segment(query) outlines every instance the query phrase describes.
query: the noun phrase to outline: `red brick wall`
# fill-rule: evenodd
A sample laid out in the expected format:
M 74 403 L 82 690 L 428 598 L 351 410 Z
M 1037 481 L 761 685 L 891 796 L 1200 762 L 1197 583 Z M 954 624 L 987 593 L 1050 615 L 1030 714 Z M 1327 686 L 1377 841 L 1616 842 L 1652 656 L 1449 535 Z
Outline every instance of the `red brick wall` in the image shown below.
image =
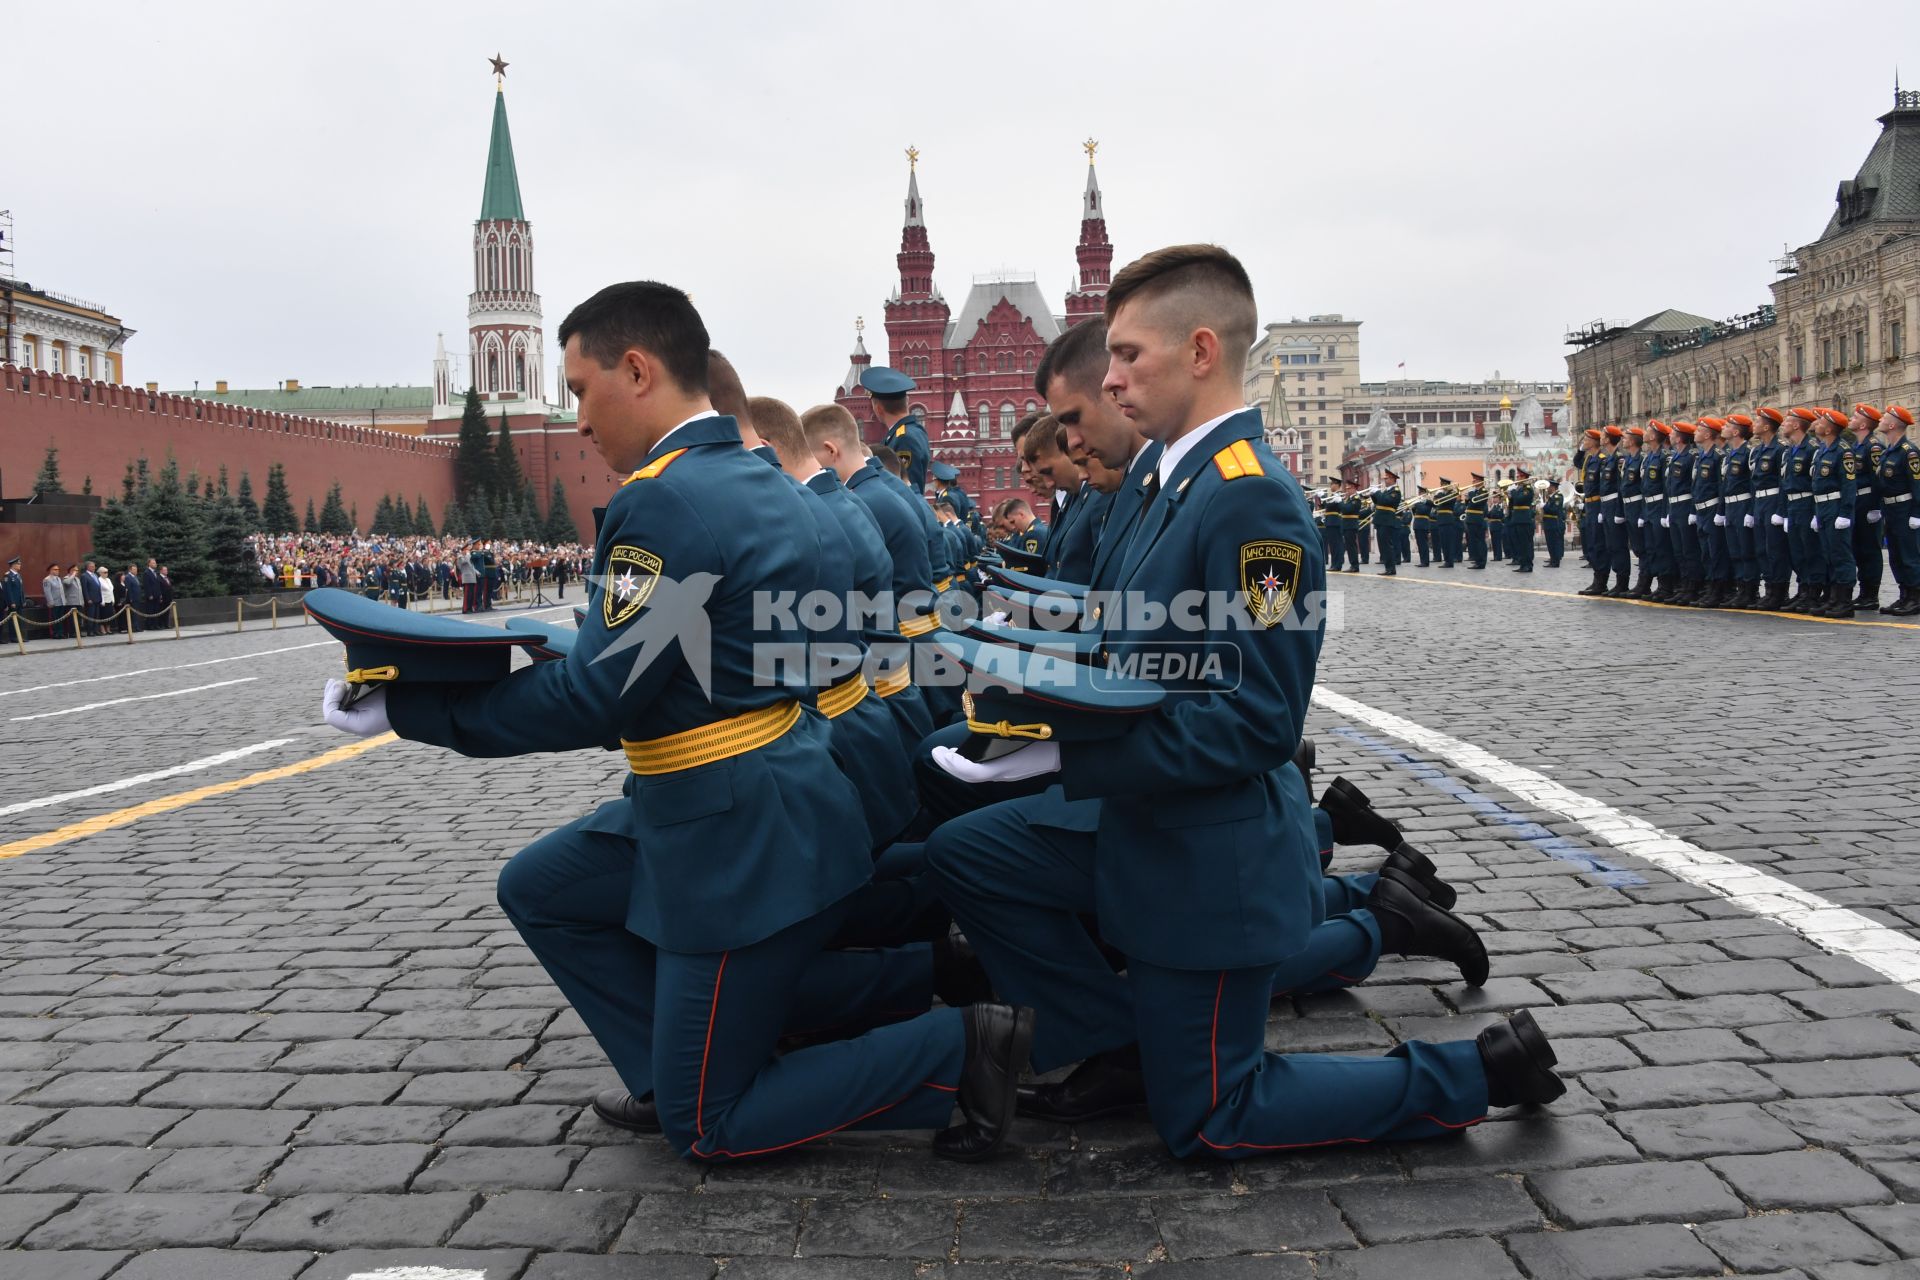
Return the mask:
M 362 528 L 368 525 L 382 494 L 402 494 L 410 504 L 423 494 L 440 520 L 453 493 L 452 446 L 388 432 L 162 394 L 151 395 L 143 389 L 0 366 L 0 495 L 25 496 L 50 443 L 57 447 L 64 486 L 75 493 L 90 474 L 95 495 L 118 496 L 127 463 L 144 455 L 157 472 L 171 450 L 183 477 L 196 470 L 210 482 L 225 464 L 233 487 L 248 472 L 256 502 L 264 501 L 269 464 L 283 464 L 294 509 L 302 515 L 309 497 L 318 509 L 336 479 L 350 508 L 357 504 Z

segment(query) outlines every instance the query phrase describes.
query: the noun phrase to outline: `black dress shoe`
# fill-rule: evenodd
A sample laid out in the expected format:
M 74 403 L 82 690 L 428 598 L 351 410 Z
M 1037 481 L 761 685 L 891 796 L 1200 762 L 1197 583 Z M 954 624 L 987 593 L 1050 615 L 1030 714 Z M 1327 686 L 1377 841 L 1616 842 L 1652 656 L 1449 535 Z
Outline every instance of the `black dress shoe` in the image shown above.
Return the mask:
M 1293 764 L 1299 769 L 1305 781 L 1309 794 L 1311 793 L 1313 771 L 1315 766 L 1317 750 L 1315 740 L 1310 737 L 1303 737 L 1297 747 L 1292 759 Z
M 1331 818 L 1335 843 L 1346 845 L 1371 844 L 1390 850 L 1404 842 L 1400 832 L 1392 821 L 1375 811 L 1363 793 L 1344 778 L 1336 778 L 1324 791 L 1319 805 Z
M 1080 1064 L 1063 1082 L 1021 1086 L 1017 1105 L 1020 1115 L 1055 1123 L 1073 1124 L 1102 1117 L 1132 1113 L 1146 1105 L 1146 1093 L 1136 1051 L 1097 1054 Z
M 956 1098 L 965 1120 L 939 1133 L 932 1142 L 937 1156 L 963 1162 L 975 1162 L 989 1158 L 1003 1145 L 1015 1121 L 1017 1080 L 1027 1065 L 1032 1045 L 1035 1015 L 1032 1009 L 996 1004 L 975 1004 L 962 1011 L 966 1035 L 966 1055 Z
M 1508 1022 L 1488 1026 L 1475 1039 L 1487 1078 L 1490 1107 L 1548 1103 L 1565 1094 L 1566 1084 L 1552 1071 L 1558 1057 L 1530 1013 L 1523 1010 L 1511 1016 Z
M 960 1008 L 991 1002 L 994 993 L 991 980 L 965 936 L 954 927 L 932 942 L 932 974 L 933 992 L 947 1007 Z
M 1380 925 L 1383 951 L 1401 955 L 1444 959 L 1457 964 L 1468 986 L 1484 986 L 1491 966 L 1484 946 L 1473 927 L 1423 896 L 1418 882 L 1400 871 L 1382 871 L 1367 903 Z
M 1457 902 L 1457 891 L 1438 876 L 1436 866 L 1425 852 L 1407 843 L 1403 843 L 1388 856 L 1381 868 L 1382 872 L 1397 871 L 1417 882 L 1427 899 L 1444 910 L 1451 911 Z
M 592 1111 L 607 1123 L 619 1128 L 642 1133 L 657 1134 L 662 1132 L 653 1095 L 637 1099 L 623 1087 L 603 1091 L 595 1096 L 592 1103 Z

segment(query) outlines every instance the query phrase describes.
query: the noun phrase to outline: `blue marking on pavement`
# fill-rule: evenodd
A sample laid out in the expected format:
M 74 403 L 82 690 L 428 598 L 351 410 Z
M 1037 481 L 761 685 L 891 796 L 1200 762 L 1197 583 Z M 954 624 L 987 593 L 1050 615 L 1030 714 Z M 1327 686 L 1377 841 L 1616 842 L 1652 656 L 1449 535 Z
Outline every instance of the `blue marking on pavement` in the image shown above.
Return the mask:
M 1485 794 L 1477 792 L 1443 770 L 1367 734 L 1346 726 L 1336 726 L 1332 732 L 1395 764 L 1423 782 L 1479 814 L 1496 818 L 1513 829 L 1510 833 L 1551 857 L 1579 867 L 1602 885 L 1618 888 L 1648 884 L 1642 875 L 1596 855 L 1583 845 L 1559 835 L 1510 809 Z

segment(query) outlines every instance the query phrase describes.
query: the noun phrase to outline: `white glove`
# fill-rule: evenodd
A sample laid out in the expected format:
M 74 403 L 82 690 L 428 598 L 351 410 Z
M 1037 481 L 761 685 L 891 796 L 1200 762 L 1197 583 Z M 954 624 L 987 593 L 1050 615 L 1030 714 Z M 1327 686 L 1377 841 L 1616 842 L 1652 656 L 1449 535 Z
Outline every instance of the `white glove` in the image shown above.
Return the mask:
M 1001 628 L 1007 626 L 1010 617 L 1006 611 L 997 611 L 982 619 L 982 626 L 989 628 Z
M 332 679 L 327 682 L 323 693 L 322 714 L 325 722 L 338 730 L 361 737 L 370 737 L 392 731 L 385 704 L 386 689 L 381 688 L 361 699 L 350 708 L 342 706 L 351 687 L 344 680 Z
M 1697 524 L 1697 517 L 1694 513 L 1689 513 L 1686 518 L 1686 522 L 1689 526 Z
M 1850 528 L 1853 523 L 1850 517 L 1841 516 L 1834 519 L 1834 527 L 1838 530 L 1845 530 Z
M 1748 514 L 1743 517 L 1744 527 L 1749 528 L 1755 527 L 1755 518 L 1752 514 Z
M 1636 520 L 1636 527 L 1644 528 L 1646 523 L 1645 519 L 1643 517 Z
M 1670 518 L 1666 516 L 1662 516 L 1660 519 L 1660 526 L 1663 528 L 1670 528 Z
M 1724 513 L 1718 513 L 1713 516 L 1712 523 L 1717 527 L 1724 527 L 1726 522 Z
M 1049 741 L 1034 743 L 987 762 L 971 761 L 951 747 L 935 747 L 931 753 L 934 764 L 953 777 L 971 783 L 1023 780 L 1059 771 L 1060 765 L 1059 743 Z
M 1920 530 L 1920 516 L 1908 517 L 1908 524 L 1910 529 Z
M 1811 516 L 1810 526 L 1812 530 L 1819 531 L 1821 527 L 1820 519 L 1817 515 Z
M 1875 509 L 1866 513 L 1866 518 L 1869 523 L 1880 523 L 1883 515 L 1881 510 Z
M 1770 516 L 1771 523 L 1784 529 L 1788 526 L 1788 520 L 1784 515 L 1777 513 Z
M 1624 524 L 1625 520 L 1624 516 L 1617 516 L 1613 518 L 1613 523 L 1618 524 Z

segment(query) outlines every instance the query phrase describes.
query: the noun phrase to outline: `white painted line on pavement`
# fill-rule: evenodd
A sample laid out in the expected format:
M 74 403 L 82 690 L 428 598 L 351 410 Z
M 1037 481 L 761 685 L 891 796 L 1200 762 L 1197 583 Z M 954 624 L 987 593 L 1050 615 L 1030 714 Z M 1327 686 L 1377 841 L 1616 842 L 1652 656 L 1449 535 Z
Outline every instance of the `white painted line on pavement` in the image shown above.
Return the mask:
M 272 739 L 144 774 L 79 790 L 51 795 L 0 807 L 0 817 L 57 805 L 74 800 L 128 789 L 183 774 L 207 769 L 288 744 L 293 739 Z
M 0 690 L 0 697 L 29 693 L 89 683 L 121 679 L 167 671 L 194 668 L 302 650 L 337 643 L 330 639 L 321 641 L 213 659 L 96 676 L 10 690 Z
M 11 722 L 30 721 L 61 716 L 140 701 L 167 698 L 254 681 L 258 677 L 243 677 L 189 688 L 144 695 L 136 695 L 91 703 L 55 711 L 10 717 Z
M 487 1280 L 486 1271 L 444 1268 L 435 1266 L 405 1266 L 378 1269 L 374 1271 L 352 1273 L 345 1280 Z
M 1757 867 L 1695 845 L 1598 800 L 1580 795 L 1539 773 L 1499 758 L 1483 749 L 1318 686 L 1312 700 L 1328 710 L 1369 725 L 1480 777 L 1531 805 L 1574 821 L 1600 840 L 1679 879 L 1711 891 L 1753 914 L 1777 921 L 1828 952 L 1853 959 L 1912 991 L 1920 992 L 1920 942 Z

